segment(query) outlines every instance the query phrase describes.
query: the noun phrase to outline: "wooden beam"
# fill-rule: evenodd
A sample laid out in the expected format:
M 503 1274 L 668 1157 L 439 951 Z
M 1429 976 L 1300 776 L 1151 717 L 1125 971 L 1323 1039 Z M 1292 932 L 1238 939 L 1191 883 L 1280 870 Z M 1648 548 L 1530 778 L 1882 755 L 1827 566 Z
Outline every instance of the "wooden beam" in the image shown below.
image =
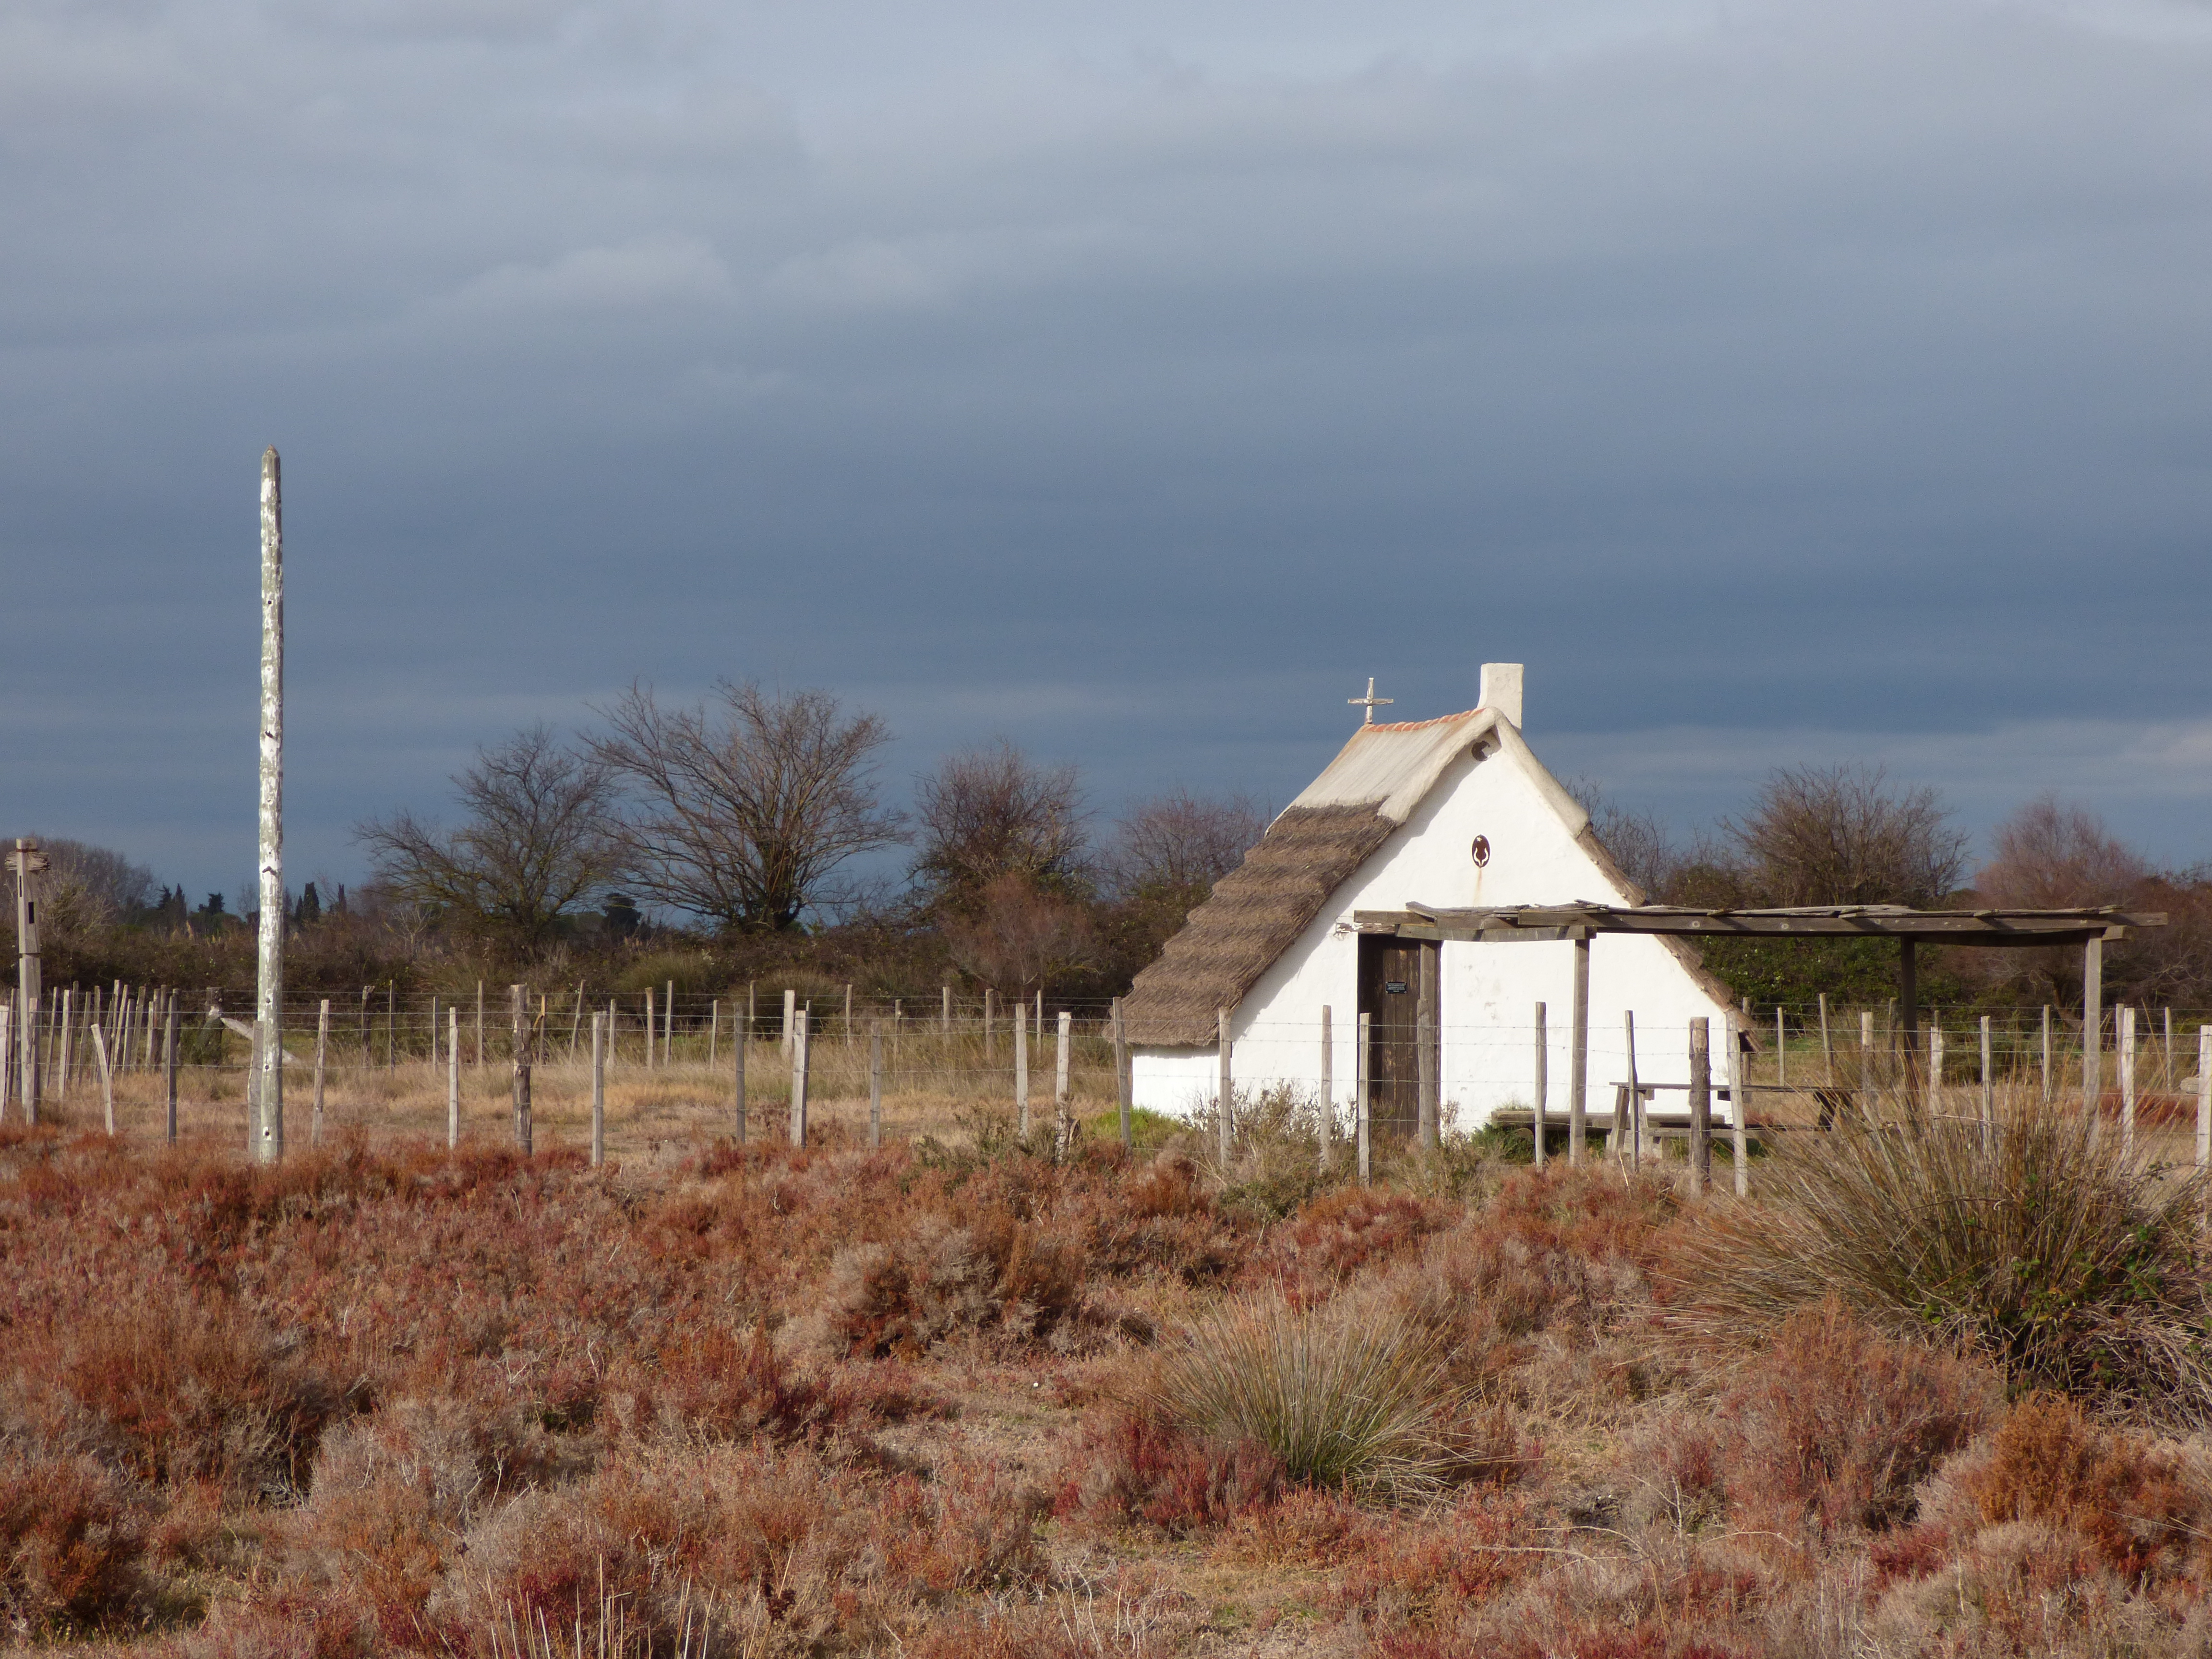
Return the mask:
M 1439 908 L 1413 904 L 1401 910 L 1355 911 L 1354 929 L 1414 939 L 1539 942 L 1577 936 L 1583 932 L 1688 937 L 1886 937 L 1923 939 L 1949 944 L 2018 946 L 2075 943 L 2124 937 L 2126 928 L 2166 925 L 2165 914 L 2107 911 L 1916 911 L 1899 907 L 1835 907 L 1823 909 L 1701 910 L 1686 907 L 1528 906 L 1508 908 Z

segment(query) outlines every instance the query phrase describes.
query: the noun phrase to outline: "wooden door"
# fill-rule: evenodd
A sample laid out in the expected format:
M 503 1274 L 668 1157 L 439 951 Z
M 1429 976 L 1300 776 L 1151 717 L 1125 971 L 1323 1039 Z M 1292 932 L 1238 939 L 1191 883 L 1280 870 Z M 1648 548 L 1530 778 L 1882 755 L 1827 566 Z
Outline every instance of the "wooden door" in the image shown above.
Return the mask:
M 1371 1133 L 1376 1136 L 1415 1134 L 1419 1123 L 1419 1091 L 1420 996 L 1425 952 L 1435 951 L 1435 945 L 1375 935 L 1363 935 L 1359 940 L 1358 1012 L 1370 1017 L 1370 1094 Z

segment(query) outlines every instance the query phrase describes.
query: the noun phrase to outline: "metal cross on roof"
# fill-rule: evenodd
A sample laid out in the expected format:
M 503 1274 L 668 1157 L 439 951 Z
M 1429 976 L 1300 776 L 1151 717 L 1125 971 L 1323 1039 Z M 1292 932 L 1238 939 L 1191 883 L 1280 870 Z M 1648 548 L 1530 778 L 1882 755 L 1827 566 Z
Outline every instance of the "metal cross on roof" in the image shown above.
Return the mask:
M 1363 706 L 1364 712 L 1364 723 L 1372 724 L 1374 708 L 1393 703 L 1395 699 L 1378 697 L 1375 695 L 1375 678 L 1370 676 L 1367 683 L 1366 696 L 1347 699 L 1347 702 L 1353 706 Z

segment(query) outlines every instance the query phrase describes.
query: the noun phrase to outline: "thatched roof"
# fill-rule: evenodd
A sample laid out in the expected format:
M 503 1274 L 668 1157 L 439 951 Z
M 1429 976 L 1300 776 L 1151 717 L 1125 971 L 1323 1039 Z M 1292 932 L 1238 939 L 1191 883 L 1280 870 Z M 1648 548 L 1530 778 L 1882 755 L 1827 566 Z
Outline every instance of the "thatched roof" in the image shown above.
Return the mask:
M 1123 1007 L 1131 1042 L 1146 1046 L 1206 1047 L 1216 1041 L 1218 1009 L 1236 1005 L 1256 979 L 1291 946 L 1335 892 L 1400 825 L 1373 805 L 1294 806 L 1280 815 L 1236 870 L 1222 878 L 1151 965 L 1138 975 Z

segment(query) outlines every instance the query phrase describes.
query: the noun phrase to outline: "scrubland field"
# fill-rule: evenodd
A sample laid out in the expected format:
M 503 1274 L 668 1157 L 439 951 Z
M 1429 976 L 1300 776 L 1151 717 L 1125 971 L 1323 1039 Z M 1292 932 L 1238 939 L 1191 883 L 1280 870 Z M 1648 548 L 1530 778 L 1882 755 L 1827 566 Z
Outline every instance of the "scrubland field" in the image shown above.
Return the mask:
M 182 1146 L 151 1145 L 136 1099 L 119 1140 L 76 1125 L 0 1133 L 0 1610 L 15 1642 L 97 1653 L 944 1656 L 1229 1653 L 1550 1656 L 2191 1654 L 2212 1644 L 2212 1447 L 2192 1432 L 2209 1402 L 2196 1183 L 2144 1164 L 2065 1111 L 2008 1097 L 1992 1126 L 1940 1112 L 1803 1137 L 1757 1164 L 1753 1201 L 1687 1200 L 1680 1164 L 1528 1169 L 1505 1142 L 1383 1156 L 1373 1188 L 1348 1186 L 1291 1103 L 1255 1104 L 1224 1167 L 1205 1135 L 1147 1121 L 1127 1153 L 1097 1097 L 1072 1152 L 1057 1158 L 1047 1123 L 1025 1143 L 1000 1109 L 895 1096 L 884 1151 L 866 1149 L 864 1095 L 816 1102 L 813 1146 L 779 1145 L 780 1101 L 735 1146 L 717 1079 L 677 1072 L 627 1078 L 611 1097 L 608 1166 L 582 1156 L 580 1073 L 539 1072 L 538 1156 L 511 1151 L 496 1072 L 471 1086 L 469 1140 L 450 1153 L 427 1071 L 334 1096 L 319 1147 L 291 1092 L 292 1154 L 274 1170 L 243 1161 L 236 1101 L 189 1100 Z

